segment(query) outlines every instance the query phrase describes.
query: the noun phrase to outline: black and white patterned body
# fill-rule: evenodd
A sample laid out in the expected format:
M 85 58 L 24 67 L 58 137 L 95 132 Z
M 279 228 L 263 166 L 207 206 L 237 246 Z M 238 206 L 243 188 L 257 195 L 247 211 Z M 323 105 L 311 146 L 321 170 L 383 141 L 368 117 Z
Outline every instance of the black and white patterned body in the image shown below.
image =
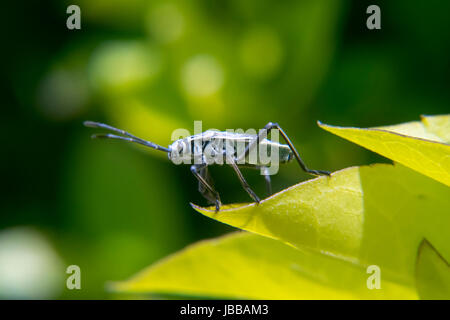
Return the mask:
M 257 145 L 244 156 L 245 150 L 253 142 L 257 140 L 258 136 L 249 134 L 228 132 L 212 130 L 209 130 L 202 133 L 177 140 L 170 145 L 168 156 L 171 161 L 177 164 L 206 164 L 210 165 L 215 164 L 229 164 L 227 160 L 233 159 L 239 166 L 252 167 L 262 167 L 268 165 L 268 160 L 273 159 L 272 154 L 277 152 L 277 162 L 284 163 L 291 161 L 294 156 L 293 152 L 288 145 L 278 143 L 265 138 L 260 141 Z

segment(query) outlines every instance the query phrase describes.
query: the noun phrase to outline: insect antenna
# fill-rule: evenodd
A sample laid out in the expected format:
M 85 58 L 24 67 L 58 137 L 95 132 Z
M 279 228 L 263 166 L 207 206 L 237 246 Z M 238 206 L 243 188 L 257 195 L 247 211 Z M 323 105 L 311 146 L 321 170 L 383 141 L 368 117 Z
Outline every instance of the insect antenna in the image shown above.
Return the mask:
M 84 123 L 85 127 L 100 128 L 112 131 L 120 134 L 125 136 L 125 137 L 113 134 L 107 133 L 109 134 L 95 134 L 90 137 L 94 139 L 97 138 L 115 139 L 122 140 L 130 142 L 134 142 L 157 150 L 166 152 L 170 152 L 170 149 L 161 146 L 154 143 L 137 137 L 128 132 L 108 125 L 107 124 L 90 121 L 85 121 Z

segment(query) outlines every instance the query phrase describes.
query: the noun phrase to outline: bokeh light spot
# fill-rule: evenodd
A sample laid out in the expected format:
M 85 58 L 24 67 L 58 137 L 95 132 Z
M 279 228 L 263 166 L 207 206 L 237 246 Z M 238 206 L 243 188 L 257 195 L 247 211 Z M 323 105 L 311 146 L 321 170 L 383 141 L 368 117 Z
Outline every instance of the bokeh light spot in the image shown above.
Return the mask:
M 60 259 L 43 236 L 35 230 L 22 227 L 5 230 L 0 233 L 0 298 L 5 299 L 48 299 L 57 296 L 65 285 L 64 277 L 66 276 L 65 270 Z
M 222 67 L 214 57 L 209 55 L 197 55 L 190 59 L 183 67 L 181 77 L 183 88 L 188 95 L 194 97 L 204 97 L 209 96 L 219 91 L 223 85 L 224 81 L 224 73 Z
M 160 72 L 161 62 L 160 56 L 155 48 L 138 41 L 117 41 L 104 44 L 97 49 L 92 58 L 90 72 L 92 84 L 96 87 L 105 90 L 116 90 L 134 88 L 150 81 Z

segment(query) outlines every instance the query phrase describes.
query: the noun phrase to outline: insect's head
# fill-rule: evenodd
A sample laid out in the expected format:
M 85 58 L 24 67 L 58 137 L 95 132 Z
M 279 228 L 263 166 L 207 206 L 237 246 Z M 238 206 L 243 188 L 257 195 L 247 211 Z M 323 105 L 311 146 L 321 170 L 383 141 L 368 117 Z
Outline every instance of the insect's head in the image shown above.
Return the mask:
M 170 152 L 169 150 L 168 156 L 171 161 L 173 161 L 181 157 L 183 152 L 183 144 L 178 140 L 174 141 L 169 147 Z
M 175 141 L 168 147 L 169 151 L 168 156 L 171 161 L 176 164 L 178 164 L 182 163 L 186 161 L 190 161 L 191 157 L 193 153 L 190 149 L 190 145 L 191 145 L 189 141 L 184 139 L 180 139 Z

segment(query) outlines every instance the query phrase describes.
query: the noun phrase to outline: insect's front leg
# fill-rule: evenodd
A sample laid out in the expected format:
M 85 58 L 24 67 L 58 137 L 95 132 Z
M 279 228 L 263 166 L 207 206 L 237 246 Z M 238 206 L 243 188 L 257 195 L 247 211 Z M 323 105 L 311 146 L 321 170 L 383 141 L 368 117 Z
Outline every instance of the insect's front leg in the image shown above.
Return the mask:
M 197 179 L 202 186 L 204 187 L 203 191 L 199 188 L 200 193 L 208 200 L 213 200 L 214 203 L 215 201 L 216 212 L 220 211 L 221 203 L 219 193 L 208 183 L 206 175 L 204 170 L 207 168 L 207 164 L 195 164 L 191 166 L 191 171 Z M 211 193 L 213 195 L 214 199 L 210 198 Z

